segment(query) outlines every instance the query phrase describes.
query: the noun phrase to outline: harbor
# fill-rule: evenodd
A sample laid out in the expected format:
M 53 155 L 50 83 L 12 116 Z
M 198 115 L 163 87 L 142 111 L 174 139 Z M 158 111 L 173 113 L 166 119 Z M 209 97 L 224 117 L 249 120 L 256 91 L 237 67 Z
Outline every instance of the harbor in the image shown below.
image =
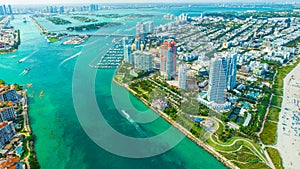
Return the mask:
M 92 61 L 89 65 L 91 68 L 98 69 L 114 69 L 118 67 L 121 63 L 124 57 L 123 50 L 123 46 L 121 43 L 121 41 L 117 41 L 114 39 L 113 41 L 114 45 L 103 55 L 98 56 L 94 59 Z

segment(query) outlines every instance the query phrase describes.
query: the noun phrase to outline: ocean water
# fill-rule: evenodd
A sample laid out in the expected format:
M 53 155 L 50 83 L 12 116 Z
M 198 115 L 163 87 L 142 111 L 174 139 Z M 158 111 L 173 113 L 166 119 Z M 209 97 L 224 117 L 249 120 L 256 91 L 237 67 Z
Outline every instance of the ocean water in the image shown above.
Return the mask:
M 179 169 L 209 169 L 226 168 L 208 153 L 185 137 L 179 144 L 172 149 L 162 154 L 147 158 L 128 158 L 119 156 L 111 153 L 98 146 L 94 141 L 90 139 L 81 126 L 76 113 L 73 102 L 72 83 L 76 61 L 81 60 L 83 64 L 81 75 L 75 78 L 82 78 L 82 89 L 88 88 L 94 84 L 84 81 L 92 70 L 88 67 L 88 63 L 111 47 L 112 38 L 97 37 L 93 37 L 89 39 L 86 46 L 64 46 L 59 42 L 48 44 L 37 28 L 32 22 L 22 23 L 23 17 L 29 16 L 15 16 L 15 20 L 11 21 L 12 25 L 21 30 L 21 44 L 17 52 L 9 54 L 0 55 L 0 79 L 4 79 L 9 83 L 18 83 L 25 86 L 29 83 L 32 83 L 33 87 L 28 89 L 28 94 L 34 97 L 29 99 L 30 109 L 29 113 L 31 126 L 36 137 L 35 145 L 38 159 L 42 169 L 65 168 L 72 168 L 105 169 L 109 168 L 118 169 L 148 169 L 159 168 L 164 169 L 168 168 Z M 134 111 L 125 104 L 123 104 L 123 100 L 129 97 L 131 102 L 141 115 L 146 114 L 154 115 L 152 111 L 144 112 L 149 109 L 141 102 L 135 98 L 124 89 L 111 83 L 115 70 L 98 70 L 95 79 L 95 92 L 97 104 L 106 120 L 114 129 L 123 134 L 133 137 L 140 137 L 141 131 L 148 136 L 153 136 L 162 133 L 171 126 L 161 118 L 149 123 L 133 125 L 133 123 L 121 115 L 114 105 L 114 101 L 118 103 L 118 110 L 123 109 L 127 111 Z M 100 33 L 135 33 L 134 25 L 138 21 L 154 20 L 155 25 L 168 22 L 161 19 L 162 14 L 183 12 L 183 9 L 155 10 L 143 10 L 105 11 L 108 13 L 149 13 L 157 16 L 153 18 L 145 18 L 129 20 L 130 21 L 113 19 L 122 22 L 123 25 L 111 28 L 102 29 Z M 120 95 L 113 100 L 111 94 L 112 89 L 116 91 Z M 105 138 L 106 132 L 99 129 L 99 138 Z M 57 28 L 49 23 L 44 23 L 47 28 L 55 30 Z M 26 74 L 22 73 L 28 66 L 32 70 Z M 97 125 L 97 122 L 92 121 L 93 117 L 89 117 L 91 125 Z M 44 97 L 39 97 L 40 91 L 44 91 Z M 84 92 L 78 90 L 79 94 L 85 95 Z M 16 63 L 21 59 L 25 61 L 22 63 Z M 89 109 L 90 108 L 86 107 L 88 117 Z M 175 139 L 170 136 L 170 140 Z M 113 146 L 114 141 L 110 142 Z

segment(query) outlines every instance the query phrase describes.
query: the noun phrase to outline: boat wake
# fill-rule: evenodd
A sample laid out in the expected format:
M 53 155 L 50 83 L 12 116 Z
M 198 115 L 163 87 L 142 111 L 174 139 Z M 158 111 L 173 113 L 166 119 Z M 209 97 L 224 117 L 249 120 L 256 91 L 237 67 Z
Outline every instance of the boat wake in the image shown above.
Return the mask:
M 37 52 L 39 51 L 37 50 L 36 50 L 29 55 L 19 60 L 18 63 L 21 63 L 25 61 Z
M 120 111 L 122 112 L 122 113 L 131 124 L 132 124 L 142 137 L 145 137 L 147 135 L 145 133 L 135 121 L 131 118 L 129 114 L 125 112 L 125 110 Z
M 67 62 L 68 61 L 80 55 L 82 52 L 79 52 L 69 57 L 62 61 L 59 65 L 60 66 Z
M 16 58 L 17 56 L 18 55 L 14 55 L 6 57 L 9 59 Z
M 26 56 L 28 57 L 25 57 L 19 60 L 18 62 L 20 63 L 25 61 L 31 56 Z
M 19 76 L 23 76 L 27 74 L 29 72 L 25 70 L 19 74 Z
M 74 48 L 77 48 L 87 46 L 94 44 L 100 40 L 96 40 L 92 42 L 87 44 L 77 45 L 79 46 L 74 46 Z
M 7 65 L 0 64 L 0 68 L 7 69 L 11 69 L 11 67 L 9 66 L 5 66 Z

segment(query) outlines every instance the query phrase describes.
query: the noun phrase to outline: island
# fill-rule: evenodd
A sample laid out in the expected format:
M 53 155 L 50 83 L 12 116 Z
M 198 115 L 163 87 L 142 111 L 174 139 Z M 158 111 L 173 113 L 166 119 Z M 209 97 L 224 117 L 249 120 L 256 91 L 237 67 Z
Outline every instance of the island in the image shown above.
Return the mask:
M 86 22 L 84 23 L 91 22 L 95 22 L 99 21 L 95 19 L 82 16 L 71 16 L 72 19 L 75 19 L 81 22 Z
M 36 155 L 34 147 L 34 142 L 35 138 L 30 126 L 28 114 L 29 107 L 28 102 L 27 94 L 27 90 L 21 86 L 17 84 L 6 84 L 4 80 L 0 80 L 0 111 L 1 115 L 0 126 L 0 133 L 1 159 L 0 159 L 2 167 L 29 168 L 39 169 L 40 167 Z
M 93 24 L 85 25 L 70 27 L 67 28 L 67 30 L 72 31 L 79 31 L 94 30 L 98 30 L 96 29 L 111 27 L 121 25 L 121 23 L 115 22 L 100 22 L 102 23 L 97 23 Z
M 47 17 L 46 19 L 53 23 L 53 24 L 58 25 L 64 25 L 71 24 L 71 22 L 67 20 L 63 19 L 59 17 Z
M 21 43 L 20 32 L 20 30 L 15 30 L 14 27 L 9 25 L 11 18 L 11 16 L 8 16 L 0 18 L 0 54 L 8 53 L 17 51 L 18 48 Z

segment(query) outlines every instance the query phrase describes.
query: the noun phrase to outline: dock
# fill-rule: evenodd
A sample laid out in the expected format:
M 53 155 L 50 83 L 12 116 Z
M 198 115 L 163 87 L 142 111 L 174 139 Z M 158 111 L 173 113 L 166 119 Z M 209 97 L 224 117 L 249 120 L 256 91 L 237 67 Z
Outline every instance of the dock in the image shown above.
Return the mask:
M 122 41 L 114 43 L 113 47 L 110 48 L 104 55 L 96 57 L 89 65 L 91 68 L 98 69 L 114 69 L 118 67 L 121 63 L 124 57 L 123 50 L 123 46 L 121 42 Z

